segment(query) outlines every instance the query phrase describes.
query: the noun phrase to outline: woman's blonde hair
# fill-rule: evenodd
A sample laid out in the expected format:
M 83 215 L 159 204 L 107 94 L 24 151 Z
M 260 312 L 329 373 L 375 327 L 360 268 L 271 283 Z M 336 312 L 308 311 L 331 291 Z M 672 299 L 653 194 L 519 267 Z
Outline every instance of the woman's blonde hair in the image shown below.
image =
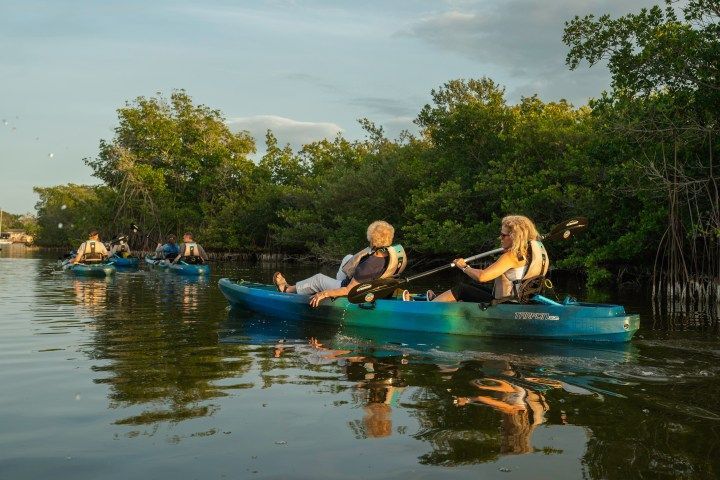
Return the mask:
M 528 241 L 537 240 L 539 236 L 538 232 L 533 222 L 527 217 L 520 215 L 510 215 L 502 218 L 502 226 L 509 230 L 512 240 L 512 245 L 510 249 L 520 261 L 527 258 Z
M 388 247 L 392 244 L 394 236 L 394 227 L 385 221 L 379 220 L 381 221 L 376 221 L 370 224 L 367 230 L 367 239 L 370 243 L 371 247 L 376 248 Z

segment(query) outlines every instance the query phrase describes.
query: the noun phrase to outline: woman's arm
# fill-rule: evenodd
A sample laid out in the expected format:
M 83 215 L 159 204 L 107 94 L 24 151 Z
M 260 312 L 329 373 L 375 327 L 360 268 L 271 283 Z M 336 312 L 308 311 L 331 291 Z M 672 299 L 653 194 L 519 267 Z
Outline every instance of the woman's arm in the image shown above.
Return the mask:
M 84 253 L 85 247 L 85 243 L 84 243 L 77 249 L 77 254 L 71 263 L 75 264 L 80 262 L 81 259 Z
M 354 279 L 346 286 L 335 289 L 322 291 L 315 294 L 311 297 L 310 302 L 310 307 L 318 307 L 322 300 L 328 298 L 334 298 L 347 296 L 349 292 L 358 282 Z
M 488 282 L 498 277 L 510 269 L 520 266 L 518 262 L 513 259 L 511 252 L 505 252 L 501 257 L 488 267 L 485 269 L 476 269 L 467 265 L 464 259 L 457 259 L 454 261 L 455 265 L 471 278 L 480 283 Z

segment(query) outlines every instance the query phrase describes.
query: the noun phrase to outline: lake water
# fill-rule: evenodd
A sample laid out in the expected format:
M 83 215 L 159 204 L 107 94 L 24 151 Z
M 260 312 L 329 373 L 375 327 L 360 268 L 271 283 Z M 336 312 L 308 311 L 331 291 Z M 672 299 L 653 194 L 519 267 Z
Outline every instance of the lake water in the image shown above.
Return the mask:
M 311 479 L 384 478 L 554 478 L 717 478 L 720 474 L 720 340 L 715 331 L 653 329 L 658 323 L 640 294 L 615 298 L 642 315 L 643 328 L 630 344 L 614 346 L 543 342 L 503 341 L 299 324 L 229 309 L 216 284 L 221 276 L 268 282 L 276 266 L 216 264 L 210 280 L 191 280 L 156 271 L 121 272 L 110 279 L 81 279 L 53 270 L 54 258 L 6 248 L 0 258 L 0 479 L 141 479 L 304 478 Z M 287 278 L 294 280 L 313 272 L 316 266 L 284 266 Z M 424 286 L 446 287 L 450 279 L 428 279 Z

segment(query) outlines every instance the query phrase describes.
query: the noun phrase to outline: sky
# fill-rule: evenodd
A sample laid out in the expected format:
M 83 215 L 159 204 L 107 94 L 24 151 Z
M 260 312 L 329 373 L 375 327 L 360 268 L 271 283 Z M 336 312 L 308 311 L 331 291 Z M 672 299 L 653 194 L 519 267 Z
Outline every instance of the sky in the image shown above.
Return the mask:
M 266 129 L 273 129 L 280 143 L 289 143 L 294 147 L 323 138 L 332 138 L 339 132 L 351 140 L 364 136 L 356 120 L 366 117 L 383 127 L 392 139 L 404 129 L 416 131 L 412 122 L 424 104 L 430 103 L 430 92 L 452 79 L 489 77 L 506 88 L 506 99 L 511 103 L 537 93 L 543 101 L 567 100 L 578 106 L 610 87 L 607 70 L 601 66 L 570 71 L 564 63 L 568 48 L 561 42 L 564 22 L 578 15 L 607 13 L 616 16 L 658 3 L 646 0 L 365 0 L 165 1 L 0 0 L 0 208 L 15 213 L 33 212 L 37 198 L 31 188 L 69 183 L 97 184 L 82 159 L 96 157 L 100 139 L 112 140 L 117 122 L 116 110 L 135 98 L 185 89 L 195 102 L 221 110 L 231 130 L 248 130 L 256 139 L 261 153 Z

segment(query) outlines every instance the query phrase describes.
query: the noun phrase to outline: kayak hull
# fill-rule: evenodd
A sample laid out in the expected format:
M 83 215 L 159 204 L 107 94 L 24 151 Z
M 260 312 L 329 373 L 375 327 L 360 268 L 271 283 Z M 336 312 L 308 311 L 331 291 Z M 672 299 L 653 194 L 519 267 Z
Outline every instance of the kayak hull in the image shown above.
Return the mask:
M 117 256 L 113 256 L 109 258 L 117 268 L 137 268 L 139 265 L 139 258 L 135 257 L 128 257 L 126 258 Z
M 73 265 L 69 264 L 65 267 L 66 270 L 77 276 L 92 277 L 104 277 L 112 275 L 116 272 L 115 266 L 111 263 L 86 264 L 78 263 Z
M 206 276 L 210 275 L 210 265 L 206 264 L 189 264 L 181 261 L 176 264 L 169 264 L 169 270 L 176 274 L 190 276 Z
M 169 261 L 162 259 L 156 259 L 152 257 L 146 255 L 145 259 L 145 263 L 153 267 L 163 269 L 167 269 L 169 266 Z
M 274 286 L 241 281 L 237 282 L 224 278 L 219 281 L 220 290 L 232 305 L 261 313 L 299 321 L 305 320 L 344 325 L 449 334 L 488 337 L 504 337 L 602 342 L 628 342 L 639 328 L 639 315 L 628 315 L 620 305 L 576 303 L 548 305 L 540 304 L 501 304 L 485 308 L 480 304 L 468 302 L 441 303 L 437 302 L 405 302 L 393 299 L 381 300 L 366 304 L 353 305 L 345 298 L 326 300 L 316 309 L 309 307 L 309 296 L 277 292 Z

